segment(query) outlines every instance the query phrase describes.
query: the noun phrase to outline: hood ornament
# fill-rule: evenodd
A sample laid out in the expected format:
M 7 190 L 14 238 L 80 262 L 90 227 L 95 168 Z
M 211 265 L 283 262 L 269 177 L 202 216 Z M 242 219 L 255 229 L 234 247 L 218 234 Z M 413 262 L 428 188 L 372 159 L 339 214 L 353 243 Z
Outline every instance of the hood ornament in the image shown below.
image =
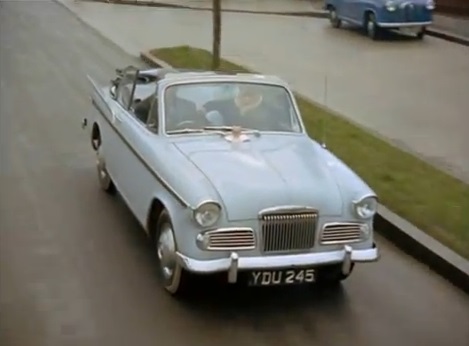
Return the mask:
M 230 133 L 225 136 L 225 139 L 233 143 L 239 143 L 244 142 L 249 140 L 249 136 L 248 136 L 242 131 L 242 127 L 238 126 L 233 126 L 233 127 Z

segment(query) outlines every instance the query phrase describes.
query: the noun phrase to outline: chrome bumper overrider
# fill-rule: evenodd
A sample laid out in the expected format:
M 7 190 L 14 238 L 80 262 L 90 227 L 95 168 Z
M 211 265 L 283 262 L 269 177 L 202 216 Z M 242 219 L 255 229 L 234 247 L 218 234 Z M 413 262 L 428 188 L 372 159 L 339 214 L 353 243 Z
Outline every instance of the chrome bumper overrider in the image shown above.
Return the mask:
M 377 247 L 361 250 L 353 250 L 348 244 L 341 250 L 317 253 L 282 255 L 251 257 L 241 257 L 235 252 L 231 252 L 230 257 L 212 260 L 198 260 L 187 257 L 178 252 L 177 257 L 179 264 L 186 270 L 194 273 L 203 274 L 209 274 L 228 271 L 228 282 L 233 283 L 237 282 L 237 277 L 238 271 L 245 270 L 254 270 L 283 269 L 295 267 L 316 266 L 331 264 L 342 263 L 342 271 L 346 274 L 350 271 L 352 262 L 371 262 L 379 260 L 379 252 Z

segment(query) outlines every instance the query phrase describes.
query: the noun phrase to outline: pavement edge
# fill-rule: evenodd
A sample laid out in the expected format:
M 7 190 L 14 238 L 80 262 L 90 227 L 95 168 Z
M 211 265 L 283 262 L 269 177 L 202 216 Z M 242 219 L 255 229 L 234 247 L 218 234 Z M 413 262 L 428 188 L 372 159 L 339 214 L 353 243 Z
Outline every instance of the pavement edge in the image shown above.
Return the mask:
M 469 262 L 450 249 L 440 243 L 410 223 L 388 209 L 384 205 L 379 205 L 378 213 L 374 221 L 376 230 L 387 239 L 411 256 L 423 263 L 457 287 L 469 294 Z M 149 65 L 153 67 L 171 68 L 170 64 L 153 56 L 150 52 L 140 52 L 140 59 Z
M 166 3 L 162 1 L 142 0 L 85 0 L 91 2 L 101 2 L 120 5 L 141 6 L 166 8 L 191 10 L 206 11 L 211 11 L 211 8 L 173 4 Z M 328 18 L 328 13 L 324 10 L 300 11 L 260 11 L 252 10 L 230 9 L 222 9 L 222 12 L 241 13 L 251 14 L 272 15 L 307 17 L 321 18 L 324 19 Z M 465 46 L 469 46 L 469 38 L 468 38 L 445 31 L 429 27 L 426 31 L 427 35 L 442 39 Z

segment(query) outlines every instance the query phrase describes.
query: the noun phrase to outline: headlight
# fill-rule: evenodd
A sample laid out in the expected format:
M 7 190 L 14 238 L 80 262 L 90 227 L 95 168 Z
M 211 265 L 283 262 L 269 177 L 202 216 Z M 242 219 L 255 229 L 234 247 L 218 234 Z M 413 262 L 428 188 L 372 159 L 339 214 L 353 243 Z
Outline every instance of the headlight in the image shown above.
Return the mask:
M 435 2 L 432 0 L 428 0 L 426 4 L 426 8 L 429 10 L 434 10 L 436 6 Z
M 203 227 L 210 227 L 214 225 L 218 220 L 220 216 L 221 208 L 219 204 L 215 202 L 206 202 L 198 206 L 194 211 L 194 218 L 199 225 Z
M 396 9 L 396 3 L 395 5 L 394 1 L 387 1 L 385 4 L 386 9 L 391 12 L 395 11 Z
M 376 214 L 378 206 L 378 202 L 376 197 L 374 196 L 366 196 L 354 202 L 354 207 L 355 211 L 358 216 L 359 217 L 363 219 L 370 219 Z

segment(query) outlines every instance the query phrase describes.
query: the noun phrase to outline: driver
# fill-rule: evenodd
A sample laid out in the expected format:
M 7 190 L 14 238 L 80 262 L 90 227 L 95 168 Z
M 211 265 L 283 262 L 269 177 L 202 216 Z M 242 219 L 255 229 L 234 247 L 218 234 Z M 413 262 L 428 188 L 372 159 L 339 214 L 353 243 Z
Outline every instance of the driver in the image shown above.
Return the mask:
M 180 124 L 186 123 L 188 125 L 181 127 L 198 128 L 202 128 L 208 124 L 203 114 L 198 111 L 195 103 L 189 100 L 177 96 L 177 86 L 167 87 L 165 94 L 165 109 L 166 129 L 174 129 L 181 126 Z
M 272 111 L 263 98 L 263 96 L 259 86 L 245 84 L 247 85 L 241 85 L 235 98 L 210 101 L 205 104 L 204 108 L 207 112 L 215 110 L 221 113 L 224 119 L 225 125 L 232 126 L 238 125 L 247 128 L 262 130 L 272 130 L 269 128 L 264 128 L 270 125 L 269 116 Z

